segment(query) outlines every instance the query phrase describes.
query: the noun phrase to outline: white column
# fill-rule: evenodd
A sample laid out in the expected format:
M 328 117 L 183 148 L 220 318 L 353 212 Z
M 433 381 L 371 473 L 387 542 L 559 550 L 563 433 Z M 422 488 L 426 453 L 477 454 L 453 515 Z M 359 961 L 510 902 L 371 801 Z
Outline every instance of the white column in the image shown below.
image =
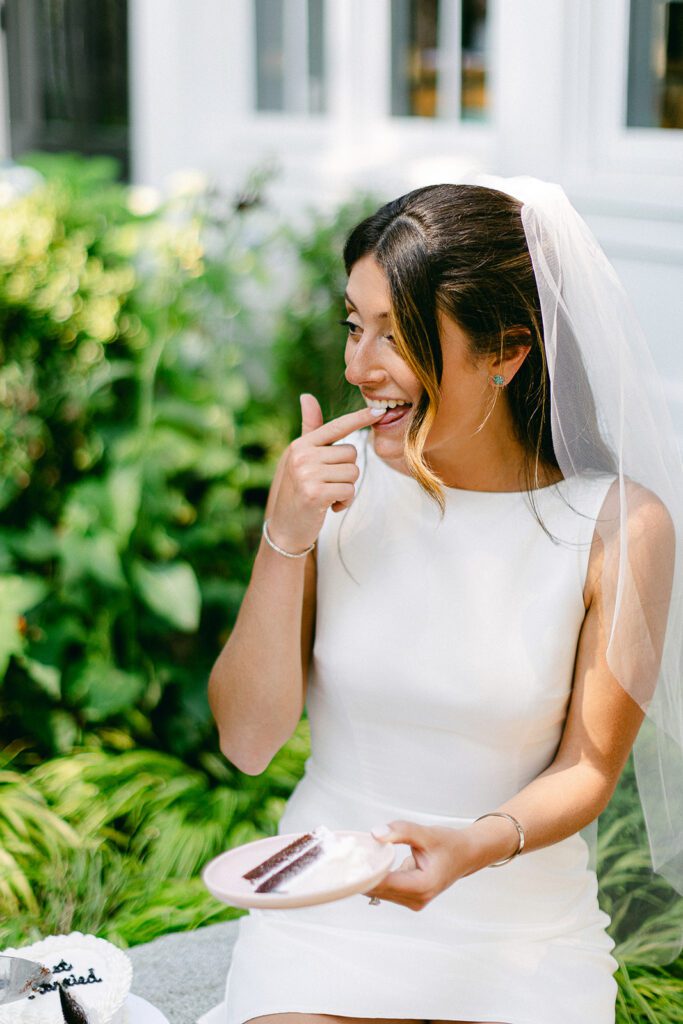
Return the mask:
M 390 111 L 390 55 L 391 17 L 389 0 L 373 0 L 369 3 L 358 0 L 344 0 L 351 5 L 354 29 L 351 49 L 345 55 L 352 68 L 355 107 L 359 123 L 386 117 Z
M 196 166 L 217 175 L 229 162 L 230 150 L 235 127 L 243 122 L 253 97 L 253 29 L 250 0 L 202 0 L 201 8 L 184 0 L 129 0 L 129 12 L 132 175 L 135 181 L 158 185 L 166 175 L 180 169 Z
M 493 84 L 493 120 L 498 141 L 497 171 L 506 174 L 531 173 L 539 177 L 560 178 L 565 151 L 566 79 L 571 70 L 568 66 L 566 47 L 568 36 L 566 0 L 497 0 L 491 5 L 492 27 L 491 61 Z

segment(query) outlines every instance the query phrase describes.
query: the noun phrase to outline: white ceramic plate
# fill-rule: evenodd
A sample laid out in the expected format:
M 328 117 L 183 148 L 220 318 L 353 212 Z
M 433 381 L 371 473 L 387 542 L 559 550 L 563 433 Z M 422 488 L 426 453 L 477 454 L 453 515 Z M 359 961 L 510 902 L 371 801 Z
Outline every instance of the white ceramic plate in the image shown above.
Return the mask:
M 248 871 L 298 838 L 302 833 L 275 836 L 249 843 L 226 852 L 213 859 L 203 870 L 202 877 L 207 888 L 217 899 L 232 906 L 243 908 L 268 909 L 282 909 L 309 906 L 333 901 L 370 890 L 380 882 L 390 870 L 394 860 L 395 848 L 390 844 L 379 843 L 370 833 L 342 830 L 335 832 L 338 837 L 350 836 L 366 847 L 369 863 L 367 871 L 348 882 L 330 887 L 298 891 L 292 894 L 272 892 L 266 893 L 257 893 L 250 882 L 241 877 Z

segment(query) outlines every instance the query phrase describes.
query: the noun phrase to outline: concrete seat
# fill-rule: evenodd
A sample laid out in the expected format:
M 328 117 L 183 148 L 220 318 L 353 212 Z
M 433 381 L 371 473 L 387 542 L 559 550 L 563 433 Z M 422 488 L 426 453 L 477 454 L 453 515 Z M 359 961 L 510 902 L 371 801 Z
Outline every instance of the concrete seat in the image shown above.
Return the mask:
M 238 921 L 228 921 L 204 927 L 191 932 L 173 933 L 127 950 L 133 965 L 133 977 L 131 991 L 159 1008 L 172 1024 L 195 1024 L 197 1018 L 223 1000 L 226 976 L 237 931 Z

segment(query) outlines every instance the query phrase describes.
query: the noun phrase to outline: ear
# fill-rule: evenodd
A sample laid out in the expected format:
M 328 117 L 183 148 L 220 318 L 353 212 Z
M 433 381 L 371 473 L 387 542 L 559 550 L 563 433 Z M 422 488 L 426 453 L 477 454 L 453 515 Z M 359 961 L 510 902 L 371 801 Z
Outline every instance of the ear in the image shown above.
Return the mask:
M 531 350 L 531 345 L 525 342 L 532 336 L 529 328 L 520 326 L 510 328 L 506 333 L 506 343 L 503 356 L 492 356 L 489 362 L 489 369 L 490 375 L 499 374 L 503 376 L 507 385 L 512 380 Z

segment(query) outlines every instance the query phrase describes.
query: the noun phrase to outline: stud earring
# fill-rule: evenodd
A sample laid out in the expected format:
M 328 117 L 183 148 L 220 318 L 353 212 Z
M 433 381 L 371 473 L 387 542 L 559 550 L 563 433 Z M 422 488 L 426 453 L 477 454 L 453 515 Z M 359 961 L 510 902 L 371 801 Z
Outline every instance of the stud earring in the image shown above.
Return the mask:
M 493 384 L 497 386 L 503 386 L 505 383 L 505 378 L 499 374 L 495 374 L 491 379 Z

